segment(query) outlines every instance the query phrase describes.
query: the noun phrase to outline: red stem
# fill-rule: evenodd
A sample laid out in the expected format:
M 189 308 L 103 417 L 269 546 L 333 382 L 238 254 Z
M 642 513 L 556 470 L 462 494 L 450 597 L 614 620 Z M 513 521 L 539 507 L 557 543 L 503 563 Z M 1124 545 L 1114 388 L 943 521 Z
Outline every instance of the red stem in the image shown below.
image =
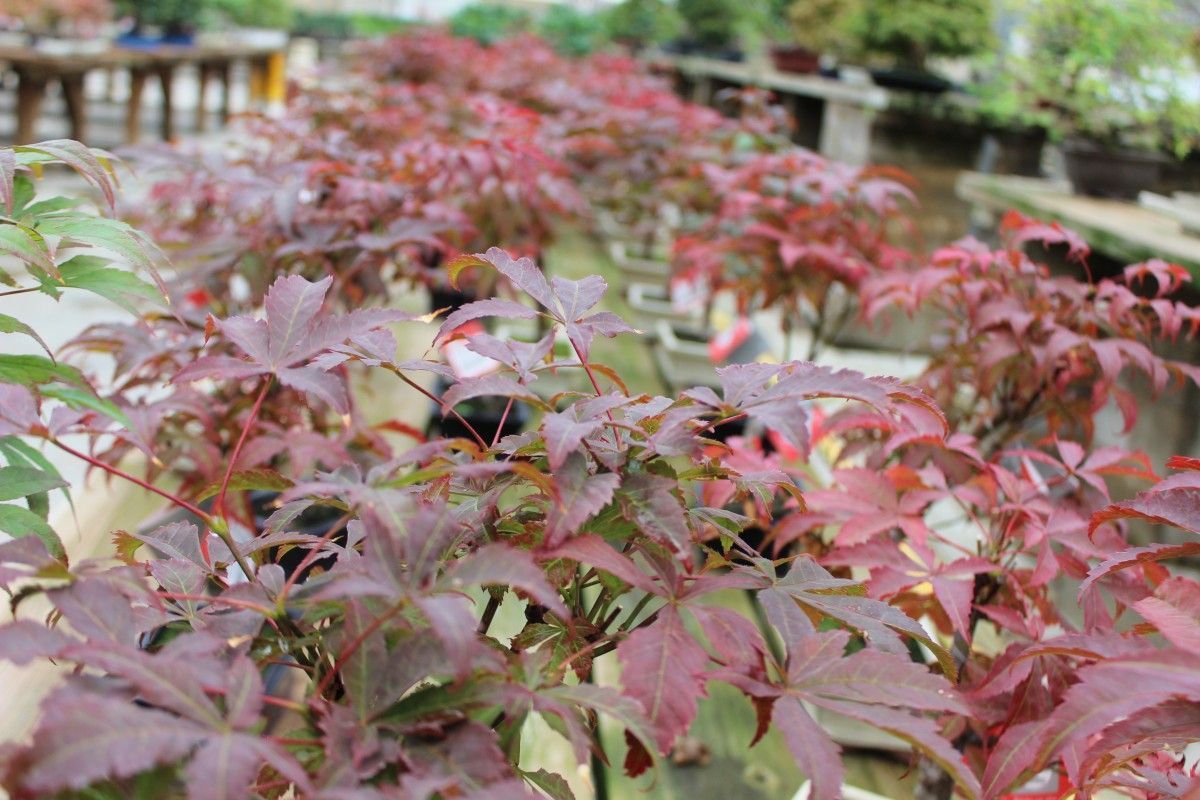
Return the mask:
M 369 636 L 375 632 L 389 619 L 401 610 L 404 604 L 398 603 L 389 610 L 372 621 L 343 651 L 335 661 L 329 672 L 323 677 L 316 690 L 317 697 L 323 695 L 346 662 L 361 646 Z
M 271 618 L 274 614 L 274 609 L 246 601 L 218 596 L 198 594 L 179 593 L 160 591 L 159 596 L 168 599 L 179 601 L 206 602 L 221 604 L 255 611 L 267 617 L 269 622 L 274 622 Z
M 487 450 L 488 446 L 479 433 L 452 407 L 448 408 L 442 399 L 437 397 L 410 379 L 394 366 L 386 365 L 387 368 L 399 377 L 403 381 L 426 397 L 438 404 L 441 408 L 446 409 L 468 430 L 482 449 Z
M 603 393 L 592 369 L 588 361 L 584 357 L 579 348 L 574 341 L 571 341 L 572 348 L 579 359 L 596 393 L 596 397 L 601 397 Z M 614 444 L 619 446 L 620 438 L 620 432 L 616 424 L 611 409 L 606 414 L 614 435 Z
M 62 450 L 84 461 L 113 475 L 121 478 L 162 497 L 202 519 L 207 524 L 211 523 L 212 519 L 209 514 L 191 503 L 173 494 L 155 486 L 120 469 L 52 438 L 50 442 Z
M 228 487 L 240 452 L 259 414 L 267 392 L 272 382 L 271 376 L 264 381 L 230 458 L 213 506 L 213 514 L 220 517 L 228 522 L 225 511 L 225 503 Z M 248 578 L 253 577 L 248 574 Z
M 501 418 L 493 438 L 489 449 L 496 447 L 501 435 L 505 423 L 514 403 L 514 398 L 510 397 Z
M 279 601 L 280 605 L 284 604 L 290 591 L 307 568 L 325 552 L 323 548 L 313 547 L 288 578 L 279 593 Z M 328 541 L 346 526 L 352 514 L 347 513 L 337 520 L 321 538 L 322 541 Z

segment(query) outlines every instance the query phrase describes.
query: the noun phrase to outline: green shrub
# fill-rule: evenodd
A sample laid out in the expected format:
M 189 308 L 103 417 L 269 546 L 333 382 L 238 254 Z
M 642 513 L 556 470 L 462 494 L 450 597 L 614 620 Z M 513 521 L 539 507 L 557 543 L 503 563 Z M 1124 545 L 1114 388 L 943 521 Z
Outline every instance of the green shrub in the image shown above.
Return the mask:
M 690 35 L 701 47 L 717 49 L 731 46 L 735 43 L 747 16 L 745 3 L 732 0 L 678 0 L 678 11 L 686 23 Z
M 886 54 L 902 65 L 922 69 L 928 58 L 939 56 L 953 57 L 973 55 L 987 50 L 994 42 L 992 28 L 993 0 L 867 0 L 858 4 L 849 21 L 850 30 L 859 48 L 866 54 Z
M 560 54 L 568 56 L 584 56 L 596 50 L 603 42 L 605 33 L 604 22 L 600 16 L 581 12 L 566 4 L 556 4 L 548 9 L 538 21 L 536 32 L 551 44 Z
M 664 0 L 624 0 L 609 10 L 606 16 L 607 33 L 610 38 L 637 46 L 642 46 L 666 42 L 678 37 L 684 30 L 684 22 L 675 7 Z
M 454 35 L 473 39 L 484 45 L 491 45 L 529 28 L 530 20 L 529 15 L 523 11 L 505 6 L 476 3 L 464 7 L 450 19 L 450 30 Z

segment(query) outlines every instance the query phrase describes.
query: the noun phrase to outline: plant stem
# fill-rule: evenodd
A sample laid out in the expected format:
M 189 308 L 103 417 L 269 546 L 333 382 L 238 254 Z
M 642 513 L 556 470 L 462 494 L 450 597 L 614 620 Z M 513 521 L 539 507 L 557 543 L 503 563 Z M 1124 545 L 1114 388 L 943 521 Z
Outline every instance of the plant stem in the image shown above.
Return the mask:
M 158 495 L 201 519 L 207 524 L 211 523 L 212 519 L 209 514 L 193 504 L 173 494 L 155 486 L 150 483 L 96 458 L 63 443 L 57 439 L 52 438 L 47 440 L 60 449 L 86 462 L 91 465 L 132 483 L 143 489 Z
M 226 494 L 238 458 L 249 433 L 257 419 L 266 395 L 272 383 L 272 377 L 267 377 L 264 381 L 228 462 L 213 508 L 213 514 L 222 518 L 228 523 L 225 507 Z
M 489 594 L 489 598 L 480 622 L 478 630 L 481 635 L 486 635 L 495 615 L 501 604 L 502 600 L 497 594 Z
M 490 448 L 496 447 L 501 435 L 508 416 L 514 404 L 514 398 L 510 397 L 508 400 L 505 408 L 493 437 Z
M 28 287 L 24 288 L 0 292 L 0 297 L 6 297 L 39 291 L 40 287 Z
M 405 383 L 452 414 L 471 434 L 482 449 L 487 450 L 488 445 L 474 427 L 469 424 L 453 407 L 447 407 L 443 401 L 405 375 L 394 365 L 384 364 L 384 368 L 392 372 Z
M 322 679 L 315 692 L 315 696 L 320 696 L 325 693 L 348 659 L 359 649 L 369 636 L 376 632 L 385 622 L 401 610 L 404 602 L 398 602 L 387 611 L 375 619 L 357 636 L 348 645 L 337 658 L 332 666 Z

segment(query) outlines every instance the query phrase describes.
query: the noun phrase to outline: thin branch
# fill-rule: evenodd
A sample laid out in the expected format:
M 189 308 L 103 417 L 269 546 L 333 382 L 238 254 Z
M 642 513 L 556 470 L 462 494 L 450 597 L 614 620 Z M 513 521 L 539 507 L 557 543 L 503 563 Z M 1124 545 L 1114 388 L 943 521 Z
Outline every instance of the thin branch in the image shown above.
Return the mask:
M 228 488 L 238 458 L 245 442 L 258 417 L 266 395 L 272 383 L 272 378 L 268 376 L 264 381 L 228 462 L 213 508 L 213 513 L 228 522 L 226 514 L 225 503 Z
M 452 407 L 448 407 L 441 398 L 439 398 L 407 377 L 395 365 L 384 364 L 383 367 L 399 377 L 405 383 L 436 403 L 455 417 L 471 434 L 482 449 L 487 450 L 488 446 L 480 434 Z

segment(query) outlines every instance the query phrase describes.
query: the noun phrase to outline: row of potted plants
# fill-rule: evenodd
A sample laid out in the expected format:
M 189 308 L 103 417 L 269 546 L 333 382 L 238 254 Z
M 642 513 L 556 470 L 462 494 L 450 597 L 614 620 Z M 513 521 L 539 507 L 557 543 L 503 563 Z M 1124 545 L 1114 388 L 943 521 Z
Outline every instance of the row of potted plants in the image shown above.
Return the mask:
M 841 751 L 814 719 L 813 707 L 865 722 L 911 743 L 932 796 L 998 797 L 1057 763 L 1080 792 L 1111 788 L 1140 797 L 1198 782 L 1175 748 L 1200 740 L 1197 581 L 1169 573 L 1163 561 L 1200 552 L 1194 543 L 1131 548 L 1124 519 L 1142 517 L 1199 535 L 1194 459 L 1175 458 L 1164 481 L 1142 455 L 1097 444 L 1101 410 L 1113 401 L 1133 426 L 1139 411 L 1122 378 L 1137 371 L 1159 391 L 1199 370 L 1155 355 L 1154 342 L 1198 333 L 1200 315 L 1171 299 L 1188 273 L 1163 261 L 1131 266 L 1115 280 L 1056 278 L 1021 250 L 1026 241 L 1060 243 L 1082 261 L 1088 248 L 1067 230 L 1012 216 L 998 251 L 966 240 L 924 257 L 894 243 L 906 189 L 893 176 L 852 170 L 783 145 L 772 108 L 749 97 L 741 119 L 724 120 L 679 101 L 632 62 L 607 56 L 568 62 L 535 40 L 489 48 L 427 32 L 383 43 L 363 56 L 360 78 L 295 96 L 285 117 L 248 130 L 244 146 L 210 156 L 164 156 L 165 176 L 140 219 L 150 237 L 110 217 L 115 191 L 106 155 L 64 141 L 0 151 L 0 231 L 25 269 L 4 293 L 93 291 L 127 305 L 131 296 L 160 298 L 161 309 L 87 331 L 59 357 L 0 355 L 1 510 L 0 579 L 18 613 L 43 596 L 57 625 L 26 615 L 0 627 L 0 655 L 19 664 L 48 659 L 81 667 L 47 697 L 31 741 L 0 750 L 0 785 L 13 794 L 406 798 L 576 796 L 565 777 L 529 765 L 520 733 L 537 716 L 568 741 L 578 762 L 622 756 L 629 775 L 644 773 L 688 731 L 710 680 L 736 687 L 756 709 L 762 732 L 778 729 L 819 799 L 841 795 Z M 652 397 L 594 358 L 596 339 L 638 334 L 604 307 L 605 280 L 545 275 L 535 258 L 562 219 L 607 209 L 653 251 L 644 216 L 675 229 L 678 273 L 712 296 L 732 292 L 746 308 L 775 304 L 822 339 L 833 285 L 855 297 L 865 317 L 928 310 L 944 335 L 925 372 L 912 384 L 801 361 L 725 366 L 712 386 Z M 72 560 L 47 519 L 47 494 L 65 487 L 36 446 L 56 448 L 160 496 L 184 517 L 118 536 L 115 560 Z M 398 360 L 393 293 L 441 280 L 477 295 L 441 320 L 429 358 Z M 460 432 L 413 445 L 410 427 L 366 423 L 352 386 L 374 370 L 396 377 L 395 407 L 427 398 Z M 56 163 L 73 167 L 105 198 L 99 214 L 36 193 L 36 175 Z M 486 398 L 532 410 L 522 432 L 480 431 L 458 409 Z M 458 375 L 437 352 L 455 341 L 497 365 L 485 375 Z M 525 343 L 471 325 L 496 319 L 543 334 Z M 1146 481 L 1147 492 L 1126 501 L 1109 494 L 1113 476 Z M 715 602 L 730 589 L 750 594 L 760 619 Z M 623 752 L 604 752 L 597 718 L 626 732 Z M 596 685 L 592 665 L 606 656 L 622 668 L 617 685 Z M 82 352 L 113 359 L 102 379 L 73 365 Z M 539 392 L 539 383 L 566 371 L 581 377 L 576 389 Z M 655 171 L 644 200 L 627 196 L 647 168 Z M 37 338 L 16 307 L 4 328 Z M 430 371 L 445 381 L 439 397 L 417 379 Z M 294 675 L 294 694 L 274 690 L 278 672 Z M 315 534 L 303 515 L 331 519 Z

